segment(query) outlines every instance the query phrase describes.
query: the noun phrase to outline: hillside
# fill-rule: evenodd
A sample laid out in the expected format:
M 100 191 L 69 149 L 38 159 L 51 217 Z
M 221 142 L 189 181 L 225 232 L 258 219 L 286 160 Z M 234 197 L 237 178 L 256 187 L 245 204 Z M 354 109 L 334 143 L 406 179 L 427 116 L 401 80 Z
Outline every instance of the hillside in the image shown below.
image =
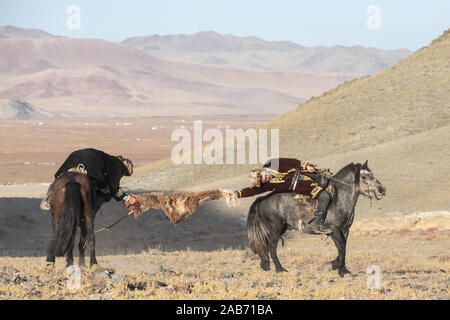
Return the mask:
M 450 189 L 448 171 L 450 131 L 450 32 L 448 29 L 443 35 L 398 64 L 373 76 L 363 78 L 344 84 L 309 101 L 297 109 L 262 127 L 280 129 L 280 155 L 316 162 L 335 171 L 350 161 L 362 162 L 367 159 L 374 172 L 388 188 L 388 195 L 383 202 L 382 212 L 387 213 L 426 208 L 446 209 L 450 203 L 447 194 Z M 241 187 L 247 184 L 245 173 L 252 165 L 219 165 L 215 166 L 201 165 L 175 166 L 168 160 L 142 167 L 136 178 L 144 189 L 159 189 L 163 180 L 165 189 L 188 189 L 200 185 L 204 186 Z M 364 205 L 367 211 L 381 213 L 378 209 Z M 169 179 L 174 175 L 178 179 Z
M 177 61 L 192 62 L 204 65 L 252 70 L 275 71 L 294 71 L 327 73 L 331 72 L 356 74 L 361 75 L 370 75 L 385 69 L 410 55 L 410 51 L 406 49 L 386 50 L 356 46 L 351 47 L 337 46 L 328 47 L 324 46 L 307 47 L 288 41 L 268 41 L 255 37 L 240 37 L 232 35 L 223 35 L 211 31 L 185 35 L 152 35 L 125 39 L 122 44 L 138 49 L 154 56 Z
M 355 77 L 355 75 L 337 73 L 329 74 L 305 72 L 260 72 L 210 67 L 187 63 L 163 60 L 124 45 L 97 39 L 79 39 L 53 36 L 43 31 L 23 29 L 12 27 L 2 27 L 0 31 L 0 98 L 24 101 L 49 114 L 56 116 L 121 116 L 184 115 L 188 109 L 190 114 L 206 115 L 217 114 L 282 114 L 294 109 L 298 103 L 306 100 Z

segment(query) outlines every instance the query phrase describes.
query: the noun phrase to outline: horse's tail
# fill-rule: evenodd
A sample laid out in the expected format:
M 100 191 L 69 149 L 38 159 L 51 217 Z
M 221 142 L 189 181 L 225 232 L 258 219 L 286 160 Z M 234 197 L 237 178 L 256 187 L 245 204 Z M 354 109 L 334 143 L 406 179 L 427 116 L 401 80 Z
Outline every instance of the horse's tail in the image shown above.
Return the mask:
M 250 247 L 252 251 L 260 256 L 262 260 L 269 260 L 269 250 L 268 250 L 270 234 L 270 230 L 266 223 L 262 220 L 259 210 L 261 201 L 259 197 L 251 206 L 249 212 L 247 220 L 246 231 Z
M 65 189 L 64 201 L 62 214 L 58 222 L 56 238 L 56 256 L 63 256 L 69 249 L 75 240 L 76 233 L 80 214 L 83 204 L 81 193 L 81 185 L 77 182 L 71 181 L 66 184 Z

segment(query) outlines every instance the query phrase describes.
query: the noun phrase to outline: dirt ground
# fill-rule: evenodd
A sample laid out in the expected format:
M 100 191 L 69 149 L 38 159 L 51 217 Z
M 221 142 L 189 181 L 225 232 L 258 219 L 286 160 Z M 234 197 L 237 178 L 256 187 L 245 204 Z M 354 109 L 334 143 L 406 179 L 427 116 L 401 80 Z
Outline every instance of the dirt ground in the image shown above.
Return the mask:
M 350 236 L 348 246 L 347 265 L 352 274 L 341 279 L 328 263 L 337 254 L 333 243 L 325 237 L 303 235 L 287 240 L 284 248 L 279 249 L 280 260 L 288 272 L 278 274 L 271 270 L 266 272 L 259 269 L 259 260 L 247 250 L 230 248 L 208 251 L 185 250 L 168 252 L 158 248 L 148 249 L 137 254 L 99 255 L 99 267 L 81 269 L 78 277 L 73 270 L 66 270 L 64 258 L 57 259 L 56 267 L 46 267 L 44 257 L 0 258 L 0 299 L 235 299 L 450 299 L 450 258 L 448 250 L 450 243 L 450 232 L 424 231 L 382 234 L 358 234 Z M 75 277 L 80 280 L 79 286 L 74 286 Z M 370 272 L 378 269 L 379 273 Z
M 149 210 L 137 220 L 128 218 L 112 230 L 96 234 L 96 247 L 99 263 L 97 267 L 80 269 L 80 286 L 73 286 L 74 273 L 65 269 L 65 258 L 58 258 L 55 267 L 47 267 L 45 263 L 46 248 L 51 236 L 50 215 L 39 210 L 39 202 L 60 162 L 74 149 L 88 147 L 95 136 L 96 148 L 115 154 L 122 154 L 132 158 L 137 166 L 168 157 L 175 142 L 170 141 L 171 131 L 182 126 L 189 129 L 195 119 L 158 118 L 97 120 L 89 119 L 13 121 L 0 121 L 1 142 L 0 147 L 0 299 L 303 299 L 450 299 L 450 214 L 447 206 L 446 187 L 442 188 L 442 203 L 431 208 L 428 202 L 421 207 L 411 200 L 407 201 L 411 208 L 404 209 L 405 204 L 398 204 L 406 198 L 395 196 L 391 182 L 388 196 L 373 204 L 361 197 L 357 205 L 355 220 L 350 232 L 346 263 L 352 275 L 341 279 L 328 262 L 338 254 L 332 241 L 324 236 L 313 236 L 288 231 L 284 247 L 279 246 L 279 258 L 289 272 L 280 274 L 260 270 L 259 261 L 247 248 L 245 230 L 248 209 L 254 198 L 242 199 L 234 209 L 227 208 L 224 199 L 203 204 L 191 217 L 174 227 L 161 210 Z M 166 184 L 178 171 L 160 171 L 158 175 L 141 175 L 138 168 L 136 175 L 123 180 L 123 186 L 134 192 L 152 192 L 157 185 L 169 193 L 171 185 Z M 232 176 L 218 179 L 211 173 L 209 180 L 199 175 L 199 181 L 186 181 L 177 190 L 205 190 L 219 187 L 236 188 L 246 184 L 246 176 Z M 96 229 L 114 222 L 128 211 L 120 202 L 110 201 L 98 213 L 95 222 Z M 247 128 L 257 126 L 268 119 L 243 118 L 203 119 L 205 128 L 228 125 L 233 128 Z M 329 166 L 334 168 L 351 158 L 362 158 L 361 154 L 335 156 L 340 162 Z M 368 157 L 379 161 L 376 149 Z M 371 274 L 367 271 L 379 269 L 379 273 Z M 75 262 L 79 252 L 75 248 Z M 192 165 L 188 170 L 196 172 Z M 179 167 L 180 173 L 187 169 Z
M 51 236 L 50 217 L 48 213 L 39 211 L 39 199 L 23 198 L 2 198 L 0 202 L 2 213 L 0 217 L 0 299 L 450 299 L 450 293 L 450 238 L 449 211 L 420 213 L 406 217 L 368 217 L 357 212 L 348 243 L 346 264 L 353 275 L 342 278 L 327 263 L 336 257 L 337 252 L 334 243 L 325 236 L 314 236 L 292 231 L 286 234 L 284 248 L 280 241 L 278 253 L 283 266 L 290 272 L 279 274 L 259 270 L 259 260 L 247 248 L 245 227 L 248 202 L 243 202 L 233 209 L 227 207 L 224 200 L 214 201 L 203 205 L 190 217 L 176 226 L 172 225 L 161 210 L 149 210 L 137 220 L 130 217 L 111 230 L 95 234 L 99 267 L 81 269 L 79 289 L 66 285 L 72 274 L 65 269 L 65 258 L 58 258 L 55 267 L 45 267 L 46 248 Z M 96 229 L 110 224 L 126 213 L 126 209 L 119 203 L 112 202 L 105 205 L 95 222 Z M 368 268 L 379 268 L 379 286 L 369 288 L 366 282 L 376 279 L 377 275 L 368 274 Z M 75 249 L 75 264 L 79 252 Z

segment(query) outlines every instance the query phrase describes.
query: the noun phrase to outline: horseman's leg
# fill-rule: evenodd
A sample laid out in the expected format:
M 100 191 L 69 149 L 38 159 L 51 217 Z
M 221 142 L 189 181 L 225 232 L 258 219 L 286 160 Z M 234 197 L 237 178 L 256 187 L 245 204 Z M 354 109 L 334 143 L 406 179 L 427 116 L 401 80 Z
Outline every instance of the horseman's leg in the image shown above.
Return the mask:
M 315 214 L 317 218 L 318 216 L 320 220 L 325 221 L 327 213 L 328 206 L 331 199 L 331 197 L 329 193 L 325 190 L 323 190 L 319 195 L 317 198 L 318 200 L 318 207 L 316 212 Z
M 315 219 L 311 221 L 314 232 L 318 234 L 330 234 L 334 231 L 324 225 L 325 220 L 329 203 L 331 198 L 328 192 L 321 187 L 316 184 L 311 178 L 304 178 L 298 182 L 296 187 L 294 191 L 299 194 L 305 195 L 312 198 L 318 200 L 318 207 L 315 213 Z
M 321 189 L 320 195 L 319 193 L 317 197 L 318 203 L 318 207 L 315 213 L 315 217 L 317 217 L 312 221 L 315 225 L 316 232 L 324 234 L 329 234 L 333 231 L 329 228 L 325 227 L 324 223 L 326 219 L 328 206 L 331 199 L 331 197 L 329 193 L 325 190 Z

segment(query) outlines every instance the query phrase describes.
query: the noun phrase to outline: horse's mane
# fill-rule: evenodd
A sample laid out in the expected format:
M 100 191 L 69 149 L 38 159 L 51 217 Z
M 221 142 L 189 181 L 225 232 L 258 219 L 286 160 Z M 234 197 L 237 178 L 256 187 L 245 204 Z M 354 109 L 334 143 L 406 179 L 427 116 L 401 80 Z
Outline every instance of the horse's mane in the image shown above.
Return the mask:
M 355 175 L 355 182 L 359 181 L 359 173 L 362 166 L 360 163 L 355 164 L 352 162 L 341 168 L 335 175 L 334 173 L 333 178 L 340 180 L 342 180 L 347 176 L 349 172 L 353 172 Z

